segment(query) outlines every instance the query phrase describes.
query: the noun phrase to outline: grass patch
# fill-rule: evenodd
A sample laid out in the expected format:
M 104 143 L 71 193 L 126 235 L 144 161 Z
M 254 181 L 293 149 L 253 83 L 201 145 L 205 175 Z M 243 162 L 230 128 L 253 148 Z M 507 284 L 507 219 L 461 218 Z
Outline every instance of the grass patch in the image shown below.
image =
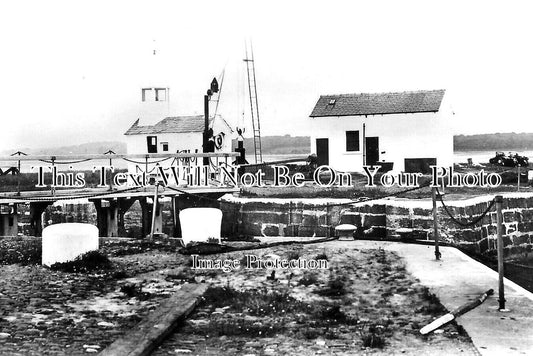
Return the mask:
M 370 348 L 374 348 L 383 349 L 386 345 L 386 335 L 391 333 L 382 325 L 378 325 L 366 323 L 365 322 L 359 332 L 359 335 L 363 345 L 363 347 Z
M 40 264 L 42 257 L 42 240 L 35 238 L 13 237 L 0 239 L 0 265 L 6 265 L 19 263 L 23 265 L 27 265 Z
M 338 276 L 334 278 L 330 278 L 326 287 L 315 292 L 316 293 L 322 296 L 333 297 L 339 297 L 345 294 L 346 294 L 345 286 L 345 282 L 344 281 L 341 277 Z
M 204 294 L 201 306 L 210 306 L 214 308 L 229 306 L 231 311 L 239 311 L 246 309 L 248 314 L 256 316 L 265 316 L 282 315 L 291 312 L 309 312 L 312 308 L 307 304 L 297 300 L 284 291 L 283 293 L 274 291 L 271 292 L 251 290 L 239 291 L 230 287 L 209 287 Z
M 315 284 L 315 285 L 318 284 L 318 278 L 316 274 L 307 273 L 299 280 L 298 284 L 301 285 L 307 286 Z
M 320 253 L 322 254 L 318 254 L 315 258 L 317 260 L 325 260 L 329 261 L 328 256 L 324 253 Z
M 317 314 L 317 319 L 322 320 L 327 324 L 336 323 L 342 323 L 346 322 L 348 318 L 346 314 L 340 310 L 340 305 L 331 305 L 333 306 L 328 306 L 321 309 Z
M 280 324 L 275 324 L 261 323 L 251 320 L 240 318 L 234 319 L 217 319 L 213 320 L 205 327 L 200 328 L 197 333 L 212 336 L 221 336 L 258 337 L 272 337 L 285 331 L 285 327 Z
M 142 301 L 149 300 L 152 296 L 152 294 L 148 292 L 143 292 L 142 289 L 142 284 L 128 283 L 121 286 L 120 291 L 128 298 L 136 297 L 138 299 Z
M 383 336 L 373 333 L 366 333 L 361 336 L 361 338 L 364 347 L 374 348 L 378 348 L 380 349 L 384 348 L 385 344 L 386 344 L 385 339 Z
M 116 240 L 104 240 L 102 244 L 102 250 L 110 256 L 123 256 L 142 253 L 153 250 L 163 252 L 176 252 L 180 246 L 178 240 L 153 241 L 132 239 L 130 240 L 124 239 Z
M 446 308 L 441 304 L 439 298 L 435 294 L 431 293 L 427 287 L 423 287 L 421 292 L 422 304 L 423 304 L 417 311 L 427 314 L 436 315 L 442 314 L 447 312 Z
M 106 270 L 112 268 L 112 263 L 106 255 L 99 251 L 90 251 L 78 257 L 72 261 L 60 263 L 56 263 L 50 266 L 50 269 L 59 271 L 68 272 L 82 272 L 82 273 L 95 271 L 100 270 Z
M 301 252 L 297 250 L 295 251 L 289 251 L 287 257 L 288 260 L 298 260 L 301 256 Z

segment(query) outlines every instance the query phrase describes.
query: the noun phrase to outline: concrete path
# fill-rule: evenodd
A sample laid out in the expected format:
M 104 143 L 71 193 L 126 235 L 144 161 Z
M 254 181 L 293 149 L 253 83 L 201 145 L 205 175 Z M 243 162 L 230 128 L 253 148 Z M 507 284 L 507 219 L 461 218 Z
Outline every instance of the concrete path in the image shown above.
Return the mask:
M 434 259 L 434 246 L 414 245 L 390 242 L 357 241 L 351 244 L 355 248 L 376 248 L 380 247 L 396 252 L 405 259 L 407 270 L 438 296 L 442 304 L 450 311 L 478 297 L 490 288 L 494 289 L 495 294 L 487 299 L 482 305 L 456 319 L 457 323 L 463 326 L 471 338 L 478 351 L 483 355 L 533 355 L 533 294 L 505 278 L 505 291 L 506 307 L 510 312 L 499 312 L 498 307 L 498 275 L 495 271 L 472 259 L 455 248 L 449 247 L 441 247 L 442 258 L 439 262 Z

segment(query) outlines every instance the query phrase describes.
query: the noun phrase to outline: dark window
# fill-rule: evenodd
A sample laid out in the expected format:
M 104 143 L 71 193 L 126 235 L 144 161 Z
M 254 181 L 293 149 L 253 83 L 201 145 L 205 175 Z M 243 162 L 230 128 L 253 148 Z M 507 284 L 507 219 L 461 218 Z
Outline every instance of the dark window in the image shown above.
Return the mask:
M 148 153 L 157 153 L 157 137 L 155 136 L 147 136 L 147 149 Z
M 346 151 L 350 152 L 353 151 L 358 151 L 360 150 L 359 137 L 359 131 L 346 131 Z
M 13 217 L 9 217 L 8 219 L 8 223 L 10 227 L 14 225 L 14 219 Z
M 163 152 L 167 152 L 168 150 L 168 142 L 163 142 L 161 143 Z

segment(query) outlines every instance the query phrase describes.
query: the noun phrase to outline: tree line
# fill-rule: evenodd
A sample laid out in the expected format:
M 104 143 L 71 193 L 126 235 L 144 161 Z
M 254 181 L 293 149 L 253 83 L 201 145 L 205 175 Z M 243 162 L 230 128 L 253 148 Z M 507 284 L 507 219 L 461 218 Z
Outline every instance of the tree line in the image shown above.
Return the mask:
M 454 136 L 454 151 L 479 150 L 529 150 L 533 149 L 533 133 L 495 133 L 493 134 L 459 135 Z

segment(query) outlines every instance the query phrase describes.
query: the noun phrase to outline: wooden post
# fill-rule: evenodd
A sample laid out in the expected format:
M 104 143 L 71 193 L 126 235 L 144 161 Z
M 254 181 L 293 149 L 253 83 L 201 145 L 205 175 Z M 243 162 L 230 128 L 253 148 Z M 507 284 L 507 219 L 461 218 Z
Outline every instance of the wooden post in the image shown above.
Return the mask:
M 156 214 L 158 199 L 158 188 L 159 184 L 160 183 L 156 182 L 155 187 L 155 191 L 153 200 L 152 211 L 152 219 L 150 236 L 150 240 L 154 240 L 153 239 L 155 228 L 155 224 Z
M 495 198 L 497 214 L 497 247 L 498 267 L 498 271 L 499 279 L 498 277 L 499 285 L 499 310 L 504 312 L 505 308 L 504 285 L 504 274 L 503 251 L 503 240 L 502 236 L 503 232 L 503 222 L 502 207 L 503 199 L 501 195 L 497 195 Z
M 289 217 L 288 221 L 290 228 L 291 233 L 291 237 L 295 236 L 294 235 L 294 227 L 292 221 L 292 201 L 289 201 Z
M 432 190 L 433 215 L 433 229 L 435 252 L 434 251 L 436 260 L 440 260 L 441 254 L 439 250 L 439 232 L 437 209 L 436 187 L 433 187 Z
M 493 294 L 493 289 L 489 289 L 477 299 L 474 300 L 463 305 L 449 313 L 437 319 L 431 323 L 421 329 L 420 332 L 423 336 L 437 329 L 469 311 L 482 304 L 487 298 Z
M 330 232 L 329 219 L 328 214 L 329 216 L 329 203 L 326 203 L 326 213 L 325 217 L 326 229 L 326 238 L 329 238 L 330 236 Z
M 520 191 L 520 165 L 518 165 L 517 168 L 517 191 Z

